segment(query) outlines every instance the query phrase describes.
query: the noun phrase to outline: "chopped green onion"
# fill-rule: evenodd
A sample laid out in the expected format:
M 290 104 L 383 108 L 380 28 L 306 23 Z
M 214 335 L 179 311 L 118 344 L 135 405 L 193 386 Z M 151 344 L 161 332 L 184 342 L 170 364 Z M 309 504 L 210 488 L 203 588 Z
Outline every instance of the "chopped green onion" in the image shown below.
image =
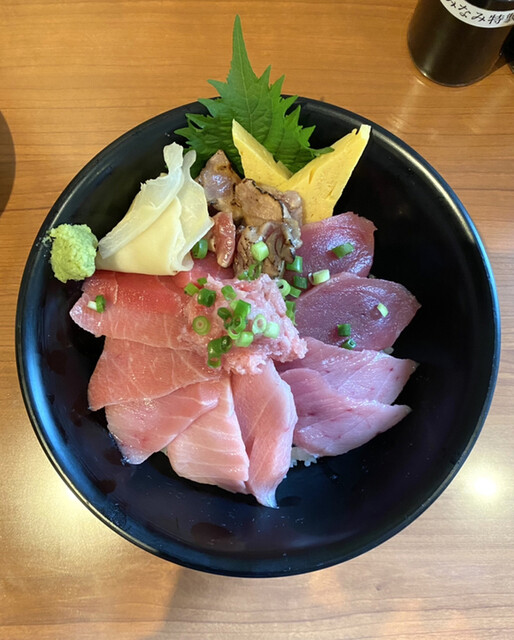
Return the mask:
M 338 335 L 343 337 L 347 337 L 351 335 L 351 325 L 347 323 L 343 323 L 345 324 L 338 324 L 337 327 Z
M 356 345 L 356 341 L 351 338 L 349 338 L 341 343 L 341 347 L 346 349 L 351 350 L 355 349 Z
M 224 320 L 227 320 L 228 318 L 232 318 L 232 315 L 230 311 L 227 307 L 220 307 L 217 311 L 217 315 Z
M 248 267 L 247 272 L 248 280 L 254 280 L 258 278 L 261 274 L 262 270 L 262 264 L 260 263 L 253 263 Z
M 328 269 L 323 269 L 310 274 L 310 280 L 313 285 L 318 285 L 324 283 L 330 279 L 330 273 Z
M 233 330 L 231 324 L 226 327 L 227 335 L 236 342 L 242 331 L 242 327 L 240 331 Z
M 210 331 L 211 325 L 210 321 L 204 316 L 197 316 L 192 323 L 192 327 L 195 332 L 200 335 L 206 335 Z
M 203 286 L 207 283 L 207 278 L 203 277 L 202 278 L 198 278 L 197 281 L 198 285 Z
M 260 241 L 252 244 L 251 251 L 252 255 L 256 261 L 261 262 L 269 256 L 269 249 L 264 241 Z
M 207 346 L 207 351 L 209 356 L 218 356 L 222 354 L 221 350 L 220 339 L 218 338 L 216 339 L 210 340 Z
M 246 326 L 246 318 L 243 318 L 243 316 L 237 316 L 235 315 L 232 320 L 230 324 L 230 328 L 237 333 L 240 333 Z
M 291 286 L 290 288 L 289 295 L 293 296 L 294 298 L 298 298 L 302 292 L 301 289 Z
M 253 333 L 252 333 L 248 331 L 242 331 L 236 340 L 236 346 L 243 347 L 247 347 L 252 343 L 254 338 Z
M 202 238 L 194 245 L 191 252 L 194 258 L 198 259 L 202 259 L 206 257 L 208 249 L 208 242 L 206 238 Z
M 106 301 L 104 296 L 100 294 L 95 297 L 96 309 L 99 313 L 103 313 L 105 310 L 106 305 Z
M 307 278 L 303 276 L 295 275 L 293 278 L 293 282 L 294 286 L 300 289 L 304 290 L 308 288 L 308 282 Z
M 224 336 L 210 340 L 207 346 L 208 355 L 209 357 L 216 356 L 220 356 L 224 353 L 228 352 L 232 346 L 232 337 L 228 336 Z
M 236 331 L 232 329 L 231 325 L 228 325 L 226 328 L 227 334 L 231 339 L 236 340 L 239 336 L 241 332 L 242 331 Z
M 276 282 L 278 288 L 281 293 L 283 298 L 284 298 L 289 294 L 291 287 L 289 283 L 286 280 L 282 279 L 277 279 Z
M 198 295 L 198 303 L 202 305 L 207 307 L 211 307 L 214 303 L 216 299 L 216 292 L 209 289 L 203 288 Z
M 228 308 L 224 307 L 220 307 L 217 311 L 217 315 L 225 322 L 233 320 L 232 319 L 232 314 L 230 310 Z
M 386 317 L 387 316 L 389 312 L 387 308 L 383 303 L 379 303 L 376 308 L 382 316 L 382 317 Z
M 240 299 L 230 304 L 232 305 L 234 318 L 239 317 L 246 319 L 251 310 L 251 304 L 243 300 Z
M 286 301 L 286 314 L 289 319 L 295 324 L 296 302 L 294 301 Z
M 265 331 L 267 324 L 267 320 L 263 314 L 257 314 L 253 320 L 252 325 L 252 330 L 253 334 L 257 334 L 262 333 Z
M 248 273 L 247 271 L 243 271 L 237 275 L 238 280 L 249 280 Z
M 226 353 L 231 349 L 232 345 L 232 339 L 228 336 L 222 336 L 222 337 L 218 339 L 220 340 L 221 348 L 222 353 Z
M 105 297 L 101 294 L 96 296 L 94 301 L 92 301 L 92 300 L 87 303 L 87 307 L 97 312 L 102 313 L 105 311 L 106 303 Z
M 221 288 L 221 292 L 227 301 L 230 301 L 236 298 L 236 292 L 233 287 L 229 285 L 226 285 Z
M 208 366 L 212 368 L 219 368 L 221 365 L 221 358 L 218 356 L 209 356 L 207 362 Z
M 337 246 L 331 249 L 331 251 L 335 254 L 337 258 L 341 258 L 345 256 L 354 251 L 354 246 L 353 244 L 348 242 Z
M 200 289 L 194 284 L 195 283 L 189 282 L 184 289 L 184 291 L 187 295 L 192 296 L 199 292 Z
M 303 267 L 303 259 L 301 256 L 297 255 L 294 259 L 292 263 L 287 263 L 286 265 L 286 269 L 292 271 L 298 272 L 299 273 L 302 271 Z
M 266 328 L 263 333 L 264 336 L 270 338 L 278 338 L 278 337 L 280 333 L 280 327 L 278 323 L 274 322 L 268 322 Z
M 227 333 L 231 338 L 235 340 L 240 334 L 240 333 L 246 329 L 247 322 L 246 319 L 240 316 L 235 316 L 231 321 L 227 320 L 224 325 L 227 331 Z

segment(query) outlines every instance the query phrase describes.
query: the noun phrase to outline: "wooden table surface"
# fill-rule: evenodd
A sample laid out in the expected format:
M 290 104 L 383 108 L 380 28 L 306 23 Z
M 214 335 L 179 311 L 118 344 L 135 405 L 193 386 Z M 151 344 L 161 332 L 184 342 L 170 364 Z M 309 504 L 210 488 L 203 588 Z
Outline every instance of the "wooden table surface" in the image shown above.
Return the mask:
M 37 639 L 214 640 L 227 638 L 291 640 L 366 639 L 428 639 L 489 640 L 514 638 L 514 390 L 514 76 L 506 65 L 476 85 L 457 89 L 443 88 L 423 78 L 410 61 L 405 32 L 416 0 L 249 1 L 83 0 L 0 0 L 0 356 L 1 430 L 0 540 L 3 551 L 0 574 L 0 637 L 4 640 Z M 284 91 L 330 102 L 361 114 L 394 132 L 423 155 L 450 183 L 467 208 L 485 242 L 498 284 L 503 330 L 502 362 L 494 400 L 478 443 L 452 485 L 418 520 L 380 547 L 342 565 L 311 574 L 279 579 L 237 579 L 203 574 L 165 562 L 130 544 L 101 523 L 68 491 L 39 446 L 24 409 L 18 385 L 13 344 L 16 298 L 24 264 L 37 231 L 62 188 L 92 156 L 129 128 L 165 110 L 213 93 L 207 78 L 225 80 L 230 61 L 232 24 L 237 11 L 241 16 L 250 58 L 258 73 L 271 63 L 274 78 L 286 74 Z

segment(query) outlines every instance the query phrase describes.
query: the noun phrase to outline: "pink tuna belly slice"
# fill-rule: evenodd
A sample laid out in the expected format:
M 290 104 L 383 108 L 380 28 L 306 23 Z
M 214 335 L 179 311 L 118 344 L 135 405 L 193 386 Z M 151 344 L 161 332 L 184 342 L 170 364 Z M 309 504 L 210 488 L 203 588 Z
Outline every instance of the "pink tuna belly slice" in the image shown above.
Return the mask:
M 115 338 L 141 342 L 152 346 L 171 347 L 180 347 L 177 337 L 184 323 L 181 315 L 185 294 L 179 292 L 172 283 L 170 278 L 133 274 L 115 273 L 107 271 L 97 271 L 93 276 L 85 281 L 82 295 L 70 312 L 72 319 L 82 328 L 98 337 L 102 335 Z M 103 295 L 106 301 L 105 311 L 101 313 L 87 307 L 88 303 L 95 300 L 97 295 Z
M 236 412 L 239 419 L 243 438 L 249 458 L 249 478 L 246 484 L 248 492 L 253 494 L 261 504 L 271 507 L 277 507 L 275 493 L 278 486 L 287 474 L 290 464 L 293 432 L 297 417 L 294 401 L 290 388 L 279 376 L 271 359 L 260 374 L 243 376 L 234 374 L 232 378 L 232 387 Z
M 351 334 L 357 349 L 381 350 L 391 347 L 405 327 L 409 324 L 420 306 L 414 296 L 403 286 L 394 282 L 373 278 L 363 278 L 350 273 L 339 273 L 323 284 L 314 287 L 298 298 L 296 308 L 296 324 L 301 337 L 310 336 L 328 344 L 340 345 L 343 340 L 337 333 L 337 324 L 351 324 Z
M 219 389 L 214 382 L 204 382 L 190 385 L 159 398 L 141 400 L 107 406 L 106 413 L 109 428 L 127 462 L 138 465 L 153 454 L 163 449 L 202 415 L 217 406 Z
M 353 351 L 325 344 L 314 338 L 306 338 L 308 350 L 305 357 L 288 363 L 278 365 L 277 369 L 282 374 L 286 371 L 292 369 L 305 368 L 317 371 L 330 386 L 339 393 L 355 400 L 377 401 L 382 403 L 389 404 L 395 400 L 412 374 L 416 370 L 417 364 L 413 360 L 395 358 L 382 352 L 370 350 Z
M 375 225 L 369 220 L 351 212 L 347 212 L 316 222 L 303 225 L 301 230 L 302 246 L 297 252 L 303 259 L 303 272 L 307 274 L 313 272 L 324 269 L 329 269 L 332 275 L 343 271 L 350 272 L 363 277 L 368 275 L 373 261 Z M 339 259 L 331 250 L 343 244 L 352 244 L 353 250 Z
M 235 411 L 229 375 L 225 375 L 220 381 L 208 383 L 216 388 L 219 400 L 218 405 L 198 418 L 167 447 L 167 453 L 172 467 L 177 474 L 188 479 L 201 483 L 215 485 L 232 492 L 247 493 L 246 485 L 249 475 L 249 460 L 242 437 L 239 422 Z
M 91 378 L 88 390 L 89 407 L 93 410 L 97 410 L 107 405 L 137 400 L 157 398 L 168 394 L 178 389 L 195 383 L 219 378 L 220 373 L 206 365 L 205 358 L 193 352 L 146 345 L 142 343 L 106 337 L 104 348 Z
M 294 444 L 317 456 L 334 456 L 343 454 L 368 442 L 379 433 L 383 432 L 395 425 L 410 412 L 410 408 L 403 405 L 389 405 L 377 402 L 351 399 L 336 392 L 326 383 L 318 372 L 308 369 L 293 369 L 282 374 L 282 378 L 290 385 L 294 396 L 298 418 L 293 437 Z

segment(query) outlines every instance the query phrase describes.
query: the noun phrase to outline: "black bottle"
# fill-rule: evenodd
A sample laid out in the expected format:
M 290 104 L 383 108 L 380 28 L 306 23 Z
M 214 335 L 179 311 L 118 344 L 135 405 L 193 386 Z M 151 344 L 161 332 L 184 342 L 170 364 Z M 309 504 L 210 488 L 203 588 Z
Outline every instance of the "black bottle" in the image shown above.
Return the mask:
M 472 3 L 465 0 L 420 0 L 411 19 L 408 32 L 408 46 L 414 62 L 423 74 L 432 80 L 441 84 L 452 86 L 468 85 L 488 75 L 499 60 L 503 46 L 514 24 L 514 0 L 472 0 Z

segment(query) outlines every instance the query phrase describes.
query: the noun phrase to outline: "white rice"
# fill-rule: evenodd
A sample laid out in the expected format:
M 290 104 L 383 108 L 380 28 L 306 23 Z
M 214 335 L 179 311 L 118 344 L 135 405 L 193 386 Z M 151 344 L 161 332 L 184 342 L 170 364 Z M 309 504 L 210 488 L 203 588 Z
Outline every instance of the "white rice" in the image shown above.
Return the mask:
M 314 464 L 318 461 L 318 456 L 309 453 L 302 448 L 301 447 L 293 446 L 291 452 L 291 457 L 290 468 L 297 466 L 298 462 L 303 462 L 306 467 L 310 466 L 310 464 Z

